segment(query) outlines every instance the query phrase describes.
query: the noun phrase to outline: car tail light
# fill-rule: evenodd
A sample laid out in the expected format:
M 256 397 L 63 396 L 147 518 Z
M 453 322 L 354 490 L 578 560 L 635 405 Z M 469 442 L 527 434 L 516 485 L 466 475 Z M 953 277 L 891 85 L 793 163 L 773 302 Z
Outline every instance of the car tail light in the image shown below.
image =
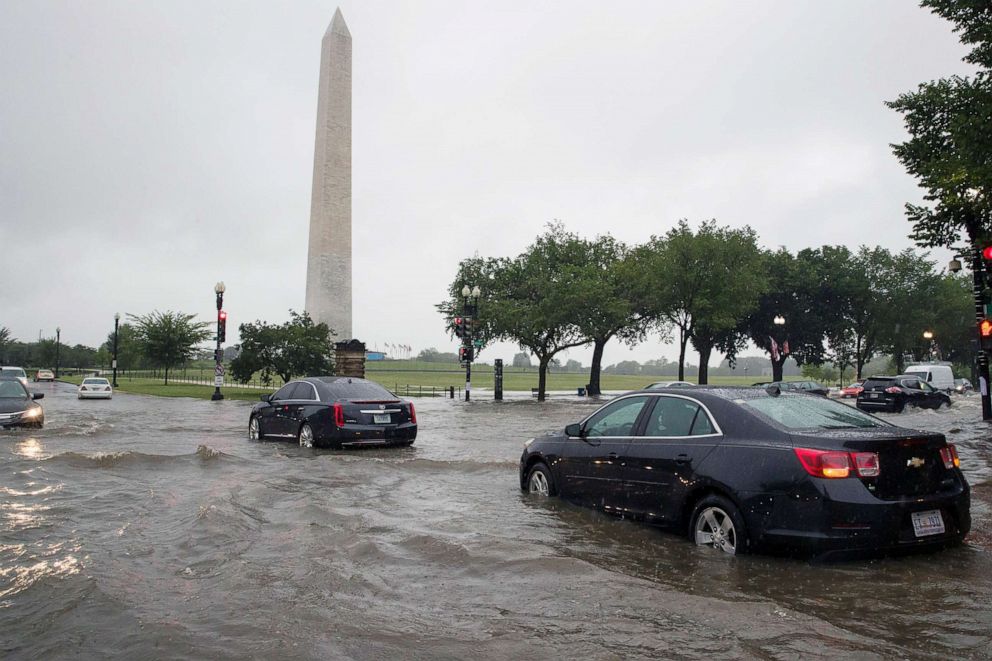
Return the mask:
M 334 403 L 333 406 L 334 421 L 336 426 L 340 428 L 344 426 L 345 422 L 344 417 L 343 407 L 341 403 Z
M 859 452 L 851 454 L 857 474 L 861 477 L 877 477 L 880 473 L 879 458 L 877 453 L 871 452 Z
M 852 473 L 860 477 L 877 477 L 880 473 L 880 467 L 877 453 L 871 452 L 857 452 L 851 453 L 840 451 L 830 451 L 802 448 L 795 448 L 794 451 L 807 473 L 815 477 L 830 478 L 834 479 L 851 477 Z
M 414 404 L 410 401 L 409 406 L 410 422 L 416 424 L 417 420 L 416 415 Z
M 957 467 L 960 467 L 960 460 L 954 444 L 949 444 L 940 450 L 940 454 L 944 464 L 945 468 L 950 469 Z
M 894 386 L 886 388 L 884 392 L 891 394 L 897 394 L 901 392 L 900 388 L 896 386 Z

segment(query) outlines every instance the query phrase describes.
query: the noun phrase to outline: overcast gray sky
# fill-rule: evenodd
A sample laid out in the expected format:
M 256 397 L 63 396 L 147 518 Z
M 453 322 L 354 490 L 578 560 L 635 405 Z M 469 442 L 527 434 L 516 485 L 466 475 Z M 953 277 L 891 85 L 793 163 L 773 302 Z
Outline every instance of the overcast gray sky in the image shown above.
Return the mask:
M 911 246 L 902 205 L 920 194 L 887 146 L 904 138 L 901 118 L 882 104 L 926 80 L 969 71 L 951 26 L 908 0 L 559 2 L 362 2 L 339 3 L 354 40 L 353 140 L 354 334 L 372 347 L 389 343 L 455 350 L 435 309 L 462 258 L 473 255 L 516 255 L 554 218 L 587 237 L 606 232 L 633 244 L 665 231 L 681 218 L 753 226 L 764 245 L 797 249 L 825 244 Z M 303 308 L 320 41 L 336 7 L 335 2 L 100 2 L 0 0 L 0 244 L 3 256 L 0 323 L 26 342 L 61 328 L 64 343 L 98 345 L 113 328 L 113 314 L 177 309 L 213 320 L 213 283 L 225 280 L 231 326 L 258 319 L 279 323 Z M 633 351 L 609 346 L 604 361 L 677 356 L 675 348 L 651 340 Z M 513 346 L 485 351 L 483 359 L 512 358 Z M 574 350 L 567 356 L 588 362 L 589 351 Z

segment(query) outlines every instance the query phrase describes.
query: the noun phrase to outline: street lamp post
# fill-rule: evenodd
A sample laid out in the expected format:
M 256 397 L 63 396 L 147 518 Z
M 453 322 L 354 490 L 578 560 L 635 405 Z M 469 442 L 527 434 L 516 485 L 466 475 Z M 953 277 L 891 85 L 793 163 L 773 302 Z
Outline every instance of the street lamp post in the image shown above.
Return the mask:
M 772 344 L 773 381 L 779 381 L 783 378 L 782 369 L 784 366 L 785 357 L 784 342 L 779 342 L 779 337 L 772 337 Z M 773 319 L 773 324 L 779 329 L 775 334 L 780 337 L 786 321 L 783 315 L 776 315 Z M 777 358 L 781 355 L 782 358 L 781 363 L 776 367 L 779 362 Z M 775 375 L 776 369 L 779 373 Z
M 464 300 L 463 305 L 463 317 L 467 331 L 463 335 L 463 342 L 462 353 L 465 363 L 466 374 L 465 401 L 470 401 L 471 383 L 471 365 L 474 358 L 474 334 L 478 310 L 478 300 L 481 295 L 481 289 L 477 286 L 470 288 L 466 283 L 461 292 Z
M 56 356 L 55 377 L 59 379 L 60 371 L 60 334 L 61 330 L 59 326 L 56 329 Z
M 118 338 L 120 314 L 115 312 L 114 318 L 115 322 L 115 326 L 113 344 L 113 353 L 112 368 L 113 372 L 112 387 L 116 389 L 118 385 L 117 381 L 118 359 Z
M 223 377 L 224 371 L 222 361 L 223 355 L 221 345 L 225 335 L 226 315 L 223 311 L 223 297 L 226 287 L 222 281 L 215 285 L 214 290 L 216 295 L 217 319 L 217 329 L 215 355 L 215 390 L 211 397 L 212 402 L 225 399 L 220 388 L 223 381 Z
M 927 349 L 928 361 L 933 362 L 934 344 L 933 340 L 934 336 L 933 332 L 929 330 L 925 330 L 923 333 L 923 337 L 927 342 Z

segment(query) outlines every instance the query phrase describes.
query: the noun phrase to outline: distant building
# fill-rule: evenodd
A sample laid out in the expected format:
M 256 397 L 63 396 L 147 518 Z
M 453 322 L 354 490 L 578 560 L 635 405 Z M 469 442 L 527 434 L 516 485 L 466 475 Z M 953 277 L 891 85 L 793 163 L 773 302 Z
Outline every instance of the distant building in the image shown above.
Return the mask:
M 384 352 L 372 351 L 366 351 L 366 361 L 382 361 L 386 359 L 386 355 Z

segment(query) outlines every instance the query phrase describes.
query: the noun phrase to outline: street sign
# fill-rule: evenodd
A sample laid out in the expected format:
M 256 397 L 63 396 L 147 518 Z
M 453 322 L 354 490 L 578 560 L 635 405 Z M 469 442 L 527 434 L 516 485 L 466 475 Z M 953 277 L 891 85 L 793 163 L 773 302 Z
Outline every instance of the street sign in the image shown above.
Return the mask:
M 215 378 L 214 383 L 216 387 L 219 387 L 223 385 L 223 376 L 218 374 Z
M 215 365 L 215 377 L 223 377 L 225 372 L 223 364 L 219 363 Z
M 112 368 L 115 369 L 117 368 L 117 360 L 115 359 L 113 360 L 112 361 Z

